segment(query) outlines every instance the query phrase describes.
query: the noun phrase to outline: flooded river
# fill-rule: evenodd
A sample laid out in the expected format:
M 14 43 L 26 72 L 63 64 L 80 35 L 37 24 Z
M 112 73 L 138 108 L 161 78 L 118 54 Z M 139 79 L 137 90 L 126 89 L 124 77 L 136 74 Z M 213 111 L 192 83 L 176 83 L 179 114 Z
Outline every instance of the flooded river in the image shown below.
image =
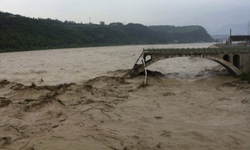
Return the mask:
M 131 79 L 125 79 L 121 77 L 133 66 L 143 49 L 152 48 L 186 48 L 209 47 L 213 43 L 201 43 L 197 44 L 178 44 L 99 47 L 50 50 L 10 53 L 0 53 L 0 150 L 42 150 L 46 149 L 57 150 L 66 150 L 70 149 L 79 150 L 189 150 L 197 149 L 202 150 L 226 150 L 230 149 L 245 150 L 250 149 L 250 85 L 232 76 L 221 66 L 213 61 L 198 57 L 192 58 L 187 57 L 173 58 L 162 60 L 148 67 L 149 70 L 160 72 L 164 75 L 149 76 L 147 86 L 142 85 L 145 76 L 141 76 Z
M 4 53 L 0 54 L 0 79 L 6 79 L 15 82 L 22 83 L 28 85 L 32 83 L 43 85 L 52 85 L 65 83 L 78 82 L 86 80 L 103 75 L 107 75 L 108 72 L 123 69 L 131 69 L 144 48 L 188 48 L 207 47 L 211 45 L 211 43 L 201 43 L 199 44 L 188 44 L 150 45 L 128 46 L 97 47 L 85 48 L 64 49 L 50 50 L 26 52 L 8 53 Z M 176 73 L 180 76 L 189 74 L 193 75 L 204 69 L 208 66 L 213 66 L 218 65 L 211 61 L 201 59 L 205 64 L 184 58 L 174 58 L 172 59 L 165 60 L 153 65 L 148 68 L 165 73 Z M 40 83 L 42 78 L 44 82 Z

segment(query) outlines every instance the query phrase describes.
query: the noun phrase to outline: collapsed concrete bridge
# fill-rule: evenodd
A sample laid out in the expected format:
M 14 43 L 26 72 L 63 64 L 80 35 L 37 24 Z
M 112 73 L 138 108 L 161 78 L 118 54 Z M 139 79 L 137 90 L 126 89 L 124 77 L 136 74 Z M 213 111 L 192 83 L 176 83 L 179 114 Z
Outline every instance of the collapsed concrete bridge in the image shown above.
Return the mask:
M 178 57 L 201 57 L 207 59 L 209 59 L 218 63 L 225 67 L 229 72 L 230 74 L 235 75 L 240 75 L 243 73 L 249 73 L 250 71 L 250 47 L 235 47 L 231 46 L 233 47 L 211 48 L 207 48 L 177 49 L 171 48 L 173 49 L 144 49 L 131 70 L 124 76 L 131 77 L 135 77 L 145 70 L 145 68 L 149 66 L 158 61 L 169 58 Z M 142 61 L 139 65 L 138 63 L 141 58 Z

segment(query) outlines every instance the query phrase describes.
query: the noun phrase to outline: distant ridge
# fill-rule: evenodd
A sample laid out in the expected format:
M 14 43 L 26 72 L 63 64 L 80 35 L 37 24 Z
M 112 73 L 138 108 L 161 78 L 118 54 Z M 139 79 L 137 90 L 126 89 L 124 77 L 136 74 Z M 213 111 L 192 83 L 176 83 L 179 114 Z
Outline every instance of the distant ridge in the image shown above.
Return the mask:
M 200 26 L 187 26 L 183 27 L 167 26 L 150 26 L 148 27 L 141 24 L 130 23 L 126 25 L 118 22 L 105 25 L 103 21 L 100 25 L 96 24 L 88 24 L 76 23 L 72 21 L 64 21 L 48 19 L 34 18 L 30 18 L 18 15 L 14 15 L 10 13 L 0 12 L 0 52 L 22 51 L 43 49 L 62 48 L 84 47 L 89 46 L 123 45 L 138 44 L 154 44 L 179 43 L 211 42 L 213 40 L 204 28 Z
M 214 40 L 213 39 L 202 26 L 192 25 L 194 26 L 183 26 L 183 27 L 164 25 L 160 25 L 162 26 L 150 26 L 148 27 L 159 34 L 157 35 L 159 35 L 165 39 L 170 42 L 185 43 L 206 42 L 210 42 Z
M 215 41 L 216 42 L 224 42 L 228 41 L 229 37 L 229 35 L 225 34 L 221 34 L 223 35 L 211 35 L 212 37 Z
M 213 35 L 230 35 L 230 29 L 232 29 L 232 35 L 247 35 L 248 33 L 248 27 L 247 23 L 245 24 L 228 24 L 216 30 L 211 33 Z

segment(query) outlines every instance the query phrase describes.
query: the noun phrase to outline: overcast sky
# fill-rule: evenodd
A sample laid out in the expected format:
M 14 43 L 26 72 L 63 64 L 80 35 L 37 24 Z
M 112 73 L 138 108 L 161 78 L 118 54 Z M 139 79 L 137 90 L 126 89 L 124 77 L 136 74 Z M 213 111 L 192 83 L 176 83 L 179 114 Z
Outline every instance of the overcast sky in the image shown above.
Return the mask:
M 248 20 L 250 20 L 250 0 L 0 0 L 0 11 L 18 14 L 29 17 L 58 19 L 62 21 L 68 20 L 77 22 L 88 23 L 91 17 L 91 22 L 96 23 L 103 21 L 107 24 L 112 22 L 133 23 L 140 23 L 146 25 L 173 25 L 177 26 L 192 25 L 200 25 L 204 27 L 210 32 L 227 24 L 246 24 L 246 31 L 247 29 Z

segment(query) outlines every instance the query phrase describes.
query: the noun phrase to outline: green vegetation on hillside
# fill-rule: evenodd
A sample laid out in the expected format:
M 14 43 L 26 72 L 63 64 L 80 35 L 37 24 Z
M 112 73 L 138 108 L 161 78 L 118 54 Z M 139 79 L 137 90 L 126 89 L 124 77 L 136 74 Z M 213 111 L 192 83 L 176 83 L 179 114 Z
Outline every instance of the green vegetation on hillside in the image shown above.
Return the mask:
M 169 42 L 174 43 L 172 42 L 183 43 L 187 43 L 204 42 L 209 42 L 213 41 L 213 39 L 207 32 L 203 27 L 199 26 L 187 26 L 181 27 L 171 26 L 165 25 L 167 26 L 149 26 L 149 28 L 158 33 L 158 35 L 165 39 Z
M 179 43 L 196 42 L 211 42 L 212 39 L 205 29 L 199 26 L 173 27 L 175 26 L 152 26 L 148 27 L 140 24 L 131 24 L 124 25 L 121 23 L 112 23 L 108 25 L 100 24 L 101 25 L 76 23 L 72 21 L 63 21 L 48 19 L 39 19 L 25 17 L 8 13 L 0 12 L 0 52 L 22 51 L 29 50 L 59 48 L 94 46 L 117 45 L 142 44 L 153 44 L 172 43 L 178 41 Z

